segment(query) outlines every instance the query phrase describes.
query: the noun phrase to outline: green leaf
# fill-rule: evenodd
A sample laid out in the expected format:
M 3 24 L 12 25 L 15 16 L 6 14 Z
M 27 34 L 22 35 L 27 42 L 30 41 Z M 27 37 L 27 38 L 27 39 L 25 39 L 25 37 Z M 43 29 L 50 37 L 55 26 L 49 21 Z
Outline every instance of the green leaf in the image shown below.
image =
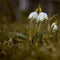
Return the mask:
M 21 33 L 17 32 L 9 32 L 10 37 L 12 34 L 13 36 L 17 36 L 23 39 L 27 39 L 27 36 Z

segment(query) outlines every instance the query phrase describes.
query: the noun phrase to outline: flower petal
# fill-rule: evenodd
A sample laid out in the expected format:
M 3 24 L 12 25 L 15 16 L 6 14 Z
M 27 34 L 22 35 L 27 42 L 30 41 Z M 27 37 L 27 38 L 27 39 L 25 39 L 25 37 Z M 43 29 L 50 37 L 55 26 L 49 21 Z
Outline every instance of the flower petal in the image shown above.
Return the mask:
M 29 14 L 28 19 L 37 19 L 38 15 L 38 13 L 37 12 L 33 12 Z
M 40 12 L 37 19 L 39 21 L 40 20 L 41 21 L 45 21 L 43 20 L 48 19 L 48 15 L 45 13 L 44 12 Z

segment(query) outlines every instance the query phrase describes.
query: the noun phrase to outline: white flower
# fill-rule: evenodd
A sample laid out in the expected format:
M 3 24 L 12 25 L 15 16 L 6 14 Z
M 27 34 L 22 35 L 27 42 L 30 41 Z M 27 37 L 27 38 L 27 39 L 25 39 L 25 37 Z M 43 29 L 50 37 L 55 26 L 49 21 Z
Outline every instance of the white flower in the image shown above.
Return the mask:
M 37 12 L 33 12 L 29 14 L 28 19 L 37 19 L 38 15 L 38 13 Z
M 54 33 L 55 32 L 58 30 L 58 25 L 57 27 L 56 23 L 52 23 L 51 27 Z
M 47 21 L 48 17 L 47 13 L 41 12 L 40 12 L 38 16 L 37 21 L 44 21 L 46 19 Z
M 56 25 L 54 25 L 53 30 L 54 32 L 58 30 L 58 26 Z
M 52 23 L 51 28 L 55 27 L 53 26 L 56 25 L 56 23 Z

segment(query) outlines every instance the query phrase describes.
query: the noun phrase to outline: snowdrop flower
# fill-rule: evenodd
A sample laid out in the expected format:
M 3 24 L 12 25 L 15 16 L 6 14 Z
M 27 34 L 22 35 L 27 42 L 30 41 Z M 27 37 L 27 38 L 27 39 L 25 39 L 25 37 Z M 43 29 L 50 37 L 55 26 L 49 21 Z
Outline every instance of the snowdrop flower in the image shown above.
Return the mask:
M 38 15 L 38 13 L 37 12 L 33 12 L 29 14 L 28 19 L 37 19 Z
M 55 24 L 56 26 L 56 23 L 52 23 L 51 27 L 52 29 Z
M 37 9 L 35 11 L 30 13 L 28 17 L 28 19 L 32 19 L 32 20 L 36 19 L 37 20 L 39 14 L 42 10 L 40 6 L 40 4 Z
M 40 4 L 37 9 L 36 8 L 35 12 L 30 13 L 28 17 L 28 19 L 32 19 L 32 20 L 36 19 L 38 23 L 39 20 L 40 21 L 44 21 L 46 19 L 47 21 L 48 17 L 47 13 L 43 12 L 42 11 Z
M 51 27 L 54 33 L 55 32 L 58 30 L 58 27 L 55 21 L 54 23 L 52 23 Z
M 40 12 L 38 16 L 37 21 L 44 21 L 46 19 L 47 21 L 48 17 L 47 13 L 44 12 Z

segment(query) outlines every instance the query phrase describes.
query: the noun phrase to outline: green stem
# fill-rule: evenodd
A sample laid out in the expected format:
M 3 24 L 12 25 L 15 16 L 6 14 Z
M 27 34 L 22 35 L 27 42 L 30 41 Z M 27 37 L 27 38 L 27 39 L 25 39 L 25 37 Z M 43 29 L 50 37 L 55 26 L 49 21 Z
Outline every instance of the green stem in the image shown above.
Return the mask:
M 51 30 L 50 25 L 50 20 L 49 16 L 50 18 L 50 13 L 48 14 L 48 18 L 47 25 L 48 23 L 47 30 L 49 32 L 50 32 L 50 28 Z M 48 33 L 48 35 L 49 35 L 49 34 Z
M 58 31 L 56 31 L 55 36 L 55 40 L 58 40 L 57 35 L 58 35 Z
M 31 19 L 29 26 L 29 41 L 33 40 L 32 39 L 32 21 Z

